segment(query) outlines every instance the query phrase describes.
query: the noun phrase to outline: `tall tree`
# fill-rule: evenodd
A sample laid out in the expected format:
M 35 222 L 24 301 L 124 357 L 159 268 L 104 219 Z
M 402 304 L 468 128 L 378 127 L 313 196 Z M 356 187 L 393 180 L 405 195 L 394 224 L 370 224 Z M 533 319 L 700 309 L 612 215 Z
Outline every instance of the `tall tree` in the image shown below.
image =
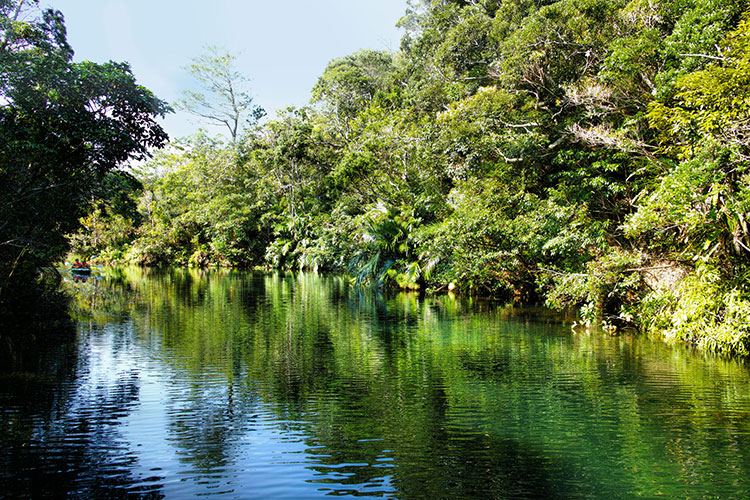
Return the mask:
M 0 0 L 0 262 L 4 263 L 0 272 L 0 303 L 19 282 L 28 281 L 34 270 L 59 258 L 67 248 L 66 233 L 73 232 L 103 177 L 130 159 L 142 159 L 149 156 L 149 149 L 163 145 L 168 138 L 154 118 L 168 111 L 168 106 L 143 87 L 139 86 L 126 63 L 73 63 L 73 52 L 67 41 L 63 15 L 58 11 L 39 9 L 35 0 Z
M 183 91 L 183 98 L 176 103 L 179 108 L 228 130 L 232 143 L 236 142 L 245 125 L 253 125 L 265 115 L 265 109 L 254 104 L 249 92 L 249 79 L 244 75 L 235 69 L 236 56 L 212 46 L 207 48 L 205 53 L 193 59 L 192 63 L 186 68 L 198 83 L 200 91 Z
M 312 90 L 313 100 L 324 103 L 329 119 L 345 140 L 349 140 L 350 123 L 360 113 L 370 105 L 378 93 L 384 91 L 387 87 L 393 71 L 393 59 L 390 53 L 369 50 L 362 50 L 351 55 L 333 60 L 328 64 L 324 72 Z

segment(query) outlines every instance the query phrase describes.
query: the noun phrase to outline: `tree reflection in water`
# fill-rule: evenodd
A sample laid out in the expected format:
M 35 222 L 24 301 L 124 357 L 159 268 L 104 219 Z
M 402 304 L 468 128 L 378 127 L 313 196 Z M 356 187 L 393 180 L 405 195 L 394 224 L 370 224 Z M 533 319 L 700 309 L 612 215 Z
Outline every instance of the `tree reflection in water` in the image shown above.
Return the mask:
M 79 324 L 78 328 L 68 320 L 67 311 L 63 310 L 58 318 L 51 314 L 30 328 L 11 329 L 3 328 L 4 346 L 0 375 L 0 446 L 0 481 L 4 498 L 120 498 L 137 492 L 141 498 L 162 498 L 157 477 L 139 477 L 132 472 L 137 458 L 122 437 L 119 426 L 138 404 L 139 383 L 137 370 L 126 369 L 104 376 L 91 363 L 89 338 L 80 334 L 92 325 Z M 118 346 L 102 346 L 116 355 L 124 346 L 118 341 Z
M 743 364 L 710 358 L 634 337 L 570 331 L 561 319 L 544 311 L 513 310 L 491 302 L 409 294 L 386 295 L 350 289 L 345 279 L 321 276 L 185 271 L 160 272 L 126 269 L 95 283 L 68 283 L 76 294 L 71 312 L 77 324 L 75 349 L 60 353 L 63 364 L 41 350 L 36 366 L 15 369 L 8 377 L 30 376 L 25 389 L 3 388 L 4 449 L 2 478 L 20 495 L 62 493 L 114 497 L 126 494 L 177 497 L 207 494 L 254 498 L 304 498 L 340 495 L 411 498 L 585 498 L 696 494 L 742 496 L 748 492 L 750 377 Z

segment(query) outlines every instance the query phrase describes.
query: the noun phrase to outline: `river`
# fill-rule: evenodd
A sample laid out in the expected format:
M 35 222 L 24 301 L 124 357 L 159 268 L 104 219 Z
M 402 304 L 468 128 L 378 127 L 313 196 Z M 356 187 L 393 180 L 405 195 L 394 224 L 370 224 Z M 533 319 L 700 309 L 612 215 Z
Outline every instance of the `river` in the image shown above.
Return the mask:
M 201 496 L 254 499 L 347 496 L 410 499 L 547 498 L 750 498 L 750 372 L 747 365 L 632 335 L 611 336 L 596 331 L 576 330 L 563 318 L 544 310 L 511 308 L 496 302 L 445 295 L 387 294 L 352 288 L 344 278 L 309 274 L 269 274 L 234 272 L 152 271 L 128 268 L 97 273 L 88 280 L 65 280 L 72 297 L 70 330 L 44 340 L 30 353 L 9 341 L 10 361 L 0 369 L 0 498 L 187 498 Z

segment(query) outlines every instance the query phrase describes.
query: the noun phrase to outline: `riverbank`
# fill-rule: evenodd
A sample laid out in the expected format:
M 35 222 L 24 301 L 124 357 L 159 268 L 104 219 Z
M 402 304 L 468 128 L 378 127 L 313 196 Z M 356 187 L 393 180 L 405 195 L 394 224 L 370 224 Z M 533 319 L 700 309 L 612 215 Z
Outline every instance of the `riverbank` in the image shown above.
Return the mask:
M 629 270 L 626 274 L 614 276 L 618 283 L 630 279 L 631 294 L 640 290 L 640 295 L 631 298 L 629 306 L 619 317 L 606 316 L 592 308 L 582 310 L 573 303 L 562 300 L 557 296 L 530 303 L 521 301 L 519 292 L 498 296 L 474 294 L 453 284 L 426 280 L 421 289 L 411 286 L 402 288 L 430 296 L 449 295 L 493 300 L 521 307 L 546 305 L 557 311 L 566 313 L 579 328 L 592 329 L 604 335 L 618 335 L 622 332 L 635 332 L 670 343 L 687 343 L 705 351 L 746 359 L 750 345 L 750 332 L 744 318 L 750 318 L 750 303 L 728 283 L 719 281 L 717 274 L 700 274 L 679 263 L 663 261 L 653 265 Z M 400 290 L 396 282 L 385 282 L 379 286 L 374 283 L 357 283 L 357 277 L 350 274 L 332 273 L 347 282 L 365 288 Z M 212 271 L 248 271 L 240 268 L 210 266 L 189 268 L 202 275 Z M 158 274 L 177 268 L 167 266 L 149 268 Z M 276 272 L 268 267 L 255 266 L 254 272 Z M 94 265 L 99 266 L 101 261 L 93 260 Z

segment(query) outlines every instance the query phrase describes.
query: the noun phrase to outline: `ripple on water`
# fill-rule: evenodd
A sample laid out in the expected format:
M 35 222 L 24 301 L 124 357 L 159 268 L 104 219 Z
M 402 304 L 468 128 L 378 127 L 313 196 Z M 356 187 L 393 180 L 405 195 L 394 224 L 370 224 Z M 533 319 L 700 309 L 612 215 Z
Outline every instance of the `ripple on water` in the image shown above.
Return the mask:
M 428 311 L 418 295 L 353 297 L 338 288 L 333 297 L 309 277 L 254 278 L 227 283 L 188 275 L 179 281 L 179 290 L 157 280 L 134 281 L 131 287 L 144 297 L 130 321 L 128 311 L 107 326 L 82 325 L 76 361 L 35 400 L 0 393 L 0 422 L 3 426 L 0 478 L 12 497 L 118 497 L 128 493 L 137 497 L 314 498 L 356 496 L 408 498 L 561 498 L 706 497 L 747 498 L 750 470 L 750 378 L 744 369 L 710 363 L 693 356 L 663 353 L 636 340 L 576 334 L 518 313 L 507 313 L 487 304 L 476 310 L 444 298 L 431 298 Z

